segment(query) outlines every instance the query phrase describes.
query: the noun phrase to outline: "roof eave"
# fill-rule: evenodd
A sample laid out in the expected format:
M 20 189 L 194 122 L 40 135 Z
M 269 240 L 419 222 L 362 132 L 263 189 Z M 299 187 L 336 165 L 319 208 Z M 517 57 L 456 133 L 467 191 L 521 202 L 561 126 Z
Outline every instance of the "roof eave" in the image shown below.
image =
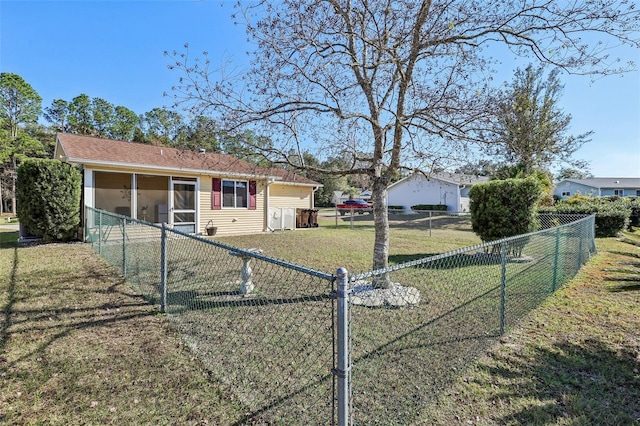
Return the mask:
M 281 180 L 277 180 L 272 183 L 282 184 L 280 185 L 299 186 L 320 187 L 325 186 L 319 183 L 312 183 L 294 182 Z
M 94 160 L 90 160 L 79 158 L 66 157 L 65 161 L 72 163 L 82 164 L 90 167 L 94 166 L 111 167 L 127 169 L 134 169 L 151 171 L 180 172 L 187 172 L 192 174 L 209 175 L 218 175 L 231 176 L 235 177 L 269 179 L 269 178 L 278 179 L 278 176 L 264 175 L 226 171 L 203 169 L 180 168 L 152 165 L 123 162 L 117 162 Z

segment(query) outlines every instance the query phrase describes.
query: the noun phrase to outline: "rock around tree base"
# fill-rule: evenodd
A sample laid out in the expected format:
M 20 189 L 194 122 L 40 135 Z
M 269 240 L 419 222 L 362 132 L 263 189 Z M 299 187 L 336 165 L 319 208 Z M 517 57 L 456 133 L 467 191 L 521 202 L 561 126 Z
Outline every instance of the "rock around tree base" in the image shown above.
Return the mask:
M 396 308 L 416 305 L 420 302 L 421 296 L 418 288 L 402 286 L 398 283 L 393 283 L 392 288 L 385 289 L 379 288 L 375 288 L 370 282 L 362 281 L 354 282 L 351 295 L 351 304 L 375 308 L 376 307 L 387 307 Z

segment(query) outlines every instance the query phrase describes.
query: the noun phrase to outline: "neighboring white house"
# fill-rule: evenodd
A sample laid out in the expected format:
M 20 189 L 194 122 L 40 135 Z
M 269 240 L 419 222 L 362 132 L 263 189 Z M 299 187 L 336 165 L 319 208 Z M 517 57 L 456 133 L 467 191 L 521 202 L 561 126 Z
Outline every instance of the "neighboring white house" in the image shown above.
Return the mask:
M 341 204 L 345 202 L 345 201 L 349 199 L 349 194 L 342 191 L 334 191 L 331 201 L 333 205 Z M 365 200 L 368 201 L 371 197 L 371 191 L 367 190 L 362 190 L 359 195 L 354 198 Z
M 565 179 L 557 183 L 554 189 L 554 195 L 561 199 L 565 199 L 579 194 L 581 195 L 597 197 L 602 196 L 640 196 L 640 178 L 610 178 L 606 177 L 602 178 L 594 177 L 596 178 L 578 179 Z
M 489 177 L 446 173 L 431 174 L 428 179 L 422 174 L 414 174 L 393 184 L 388 187 L 388 206 L 403 206 L 403 210 L 409 210 L 413 205 L 424 204 L 442 204 L 447 206 L 447 211 L 451 213 L 464 213 L 469 212 L 469 190 L 473 184 L 489 181 Z

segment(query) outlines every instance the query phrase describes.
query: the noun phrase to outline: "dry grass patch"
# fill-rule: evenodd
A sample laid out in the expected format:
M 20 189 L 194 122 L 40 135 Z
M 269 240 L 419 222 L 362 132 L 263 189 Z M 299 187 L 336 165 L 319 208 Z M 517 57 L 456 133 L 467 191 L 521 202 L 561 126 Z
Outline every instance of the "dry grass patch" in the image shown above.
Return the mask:
M 90 247 L 78 244 L 38 245 L 22 248 L 1 239 L 0 258 L 1 270 L 0 291 L 1 326 L 0 343 L 0 424 L 229 424 L 239 417 L 240 408 L 227 402 L 221 393 L 163 316 L 92 253 Z

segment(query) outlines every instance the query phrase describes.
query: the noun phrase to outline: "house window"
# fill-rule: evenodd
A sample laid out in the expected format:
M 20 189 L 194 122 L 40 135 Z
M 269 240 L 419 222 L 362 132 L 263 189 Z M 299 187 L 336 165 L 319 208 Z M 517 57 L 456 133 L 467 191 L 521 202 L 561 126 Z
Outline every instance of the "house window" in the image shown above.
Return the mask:
M 623 197 L 624 195 L 624 190 L 622 189 L 614 189 L 614 195 L 617 196 Z
M 247 208 L 248 192 L 248 183 L 245 181 L 238 181 L 222 180 L 222 206 L 232 208 Z
M 640 197 L 640 189 L 638 190 L 636 190 L 636 196 L 639 197 Z
M 257 181 L 246 181 L 224 180 L 217 178 L 212 178 L 211 209 L 218 210 L 222 208 L 245 208 L 251 210 L 256 210 L 257 202 L 256 204 Z
M 570 191 L 563 191 L 562 193 L 562 197 L 569 197 L 570 195 Z

